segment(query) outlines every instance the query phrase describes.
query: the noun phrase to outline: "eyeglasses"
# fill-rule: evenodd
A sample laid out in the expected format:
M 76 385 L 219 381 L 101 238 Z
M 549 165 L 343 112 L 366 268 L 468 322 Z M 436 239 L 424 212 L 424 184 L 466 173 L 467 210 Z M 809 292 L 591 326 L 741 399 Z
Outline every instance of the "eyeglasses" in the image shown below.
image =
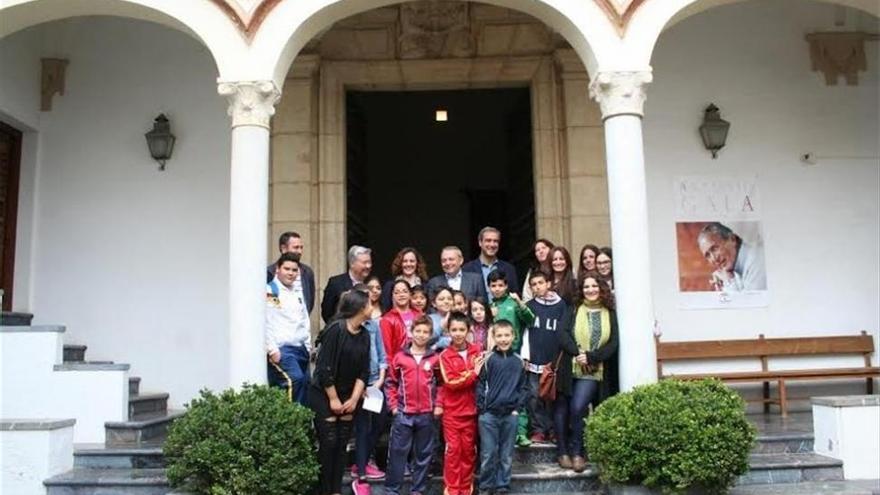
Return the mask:
M 611 260 L 608 260 L 604 261 L 596 261 L 596 264 L 599 265 L 611 265 Z

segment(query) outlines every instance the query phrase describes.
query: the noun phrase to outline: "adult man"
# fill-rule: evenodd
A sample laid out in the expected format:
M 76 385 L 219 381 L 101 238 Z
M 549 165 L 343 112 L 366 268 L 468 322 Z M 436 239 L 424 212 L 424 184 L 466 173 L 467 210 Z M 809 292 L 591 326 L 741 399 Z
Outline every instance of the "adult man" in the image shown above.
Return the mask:
M 488 301 L 484 283 L 480 276 L 474 273 L 470 273 L 462 271 L 463 257 L 462 251 L 456 246 L 447 246 L 441 250 L 441 265 L 444 273 L 430 279 L 427 284 L 428 293 L 432 299 L 435 292 L 441 287 L 449 287 L 454 290 L 460 290 L 469 301 L 479 296 L 487 303 Z
M 462 270 L 465 272 L 475 273 L 481 275 L 484 285 L 484 290 L 487 295 L 489 291 L 487 279 L 488 274 L 496 270 L 504 271 L 506 280 L 509 282 L 509 290 L 516 293 L 520 293 L 519 280 L 516 269 L 511 263 L 498 259 L 497 254 L 500 247 L 500 242 L 501 234 L 499 230 L 491 226 L 487 226 L 480 230 L 478 237 L 478 242 L 481 252 L 478 258 L 474 259 L 463 265 Z
M 329 278 L 325 287 L 321 307 L 322 318 L 326 324 L 336 312 L 339 299 L 342 293 L 352 288 L 355 284 L 364 282 L 371 272 L 372 265 L 371 250 L 363 246 L 355 245 L 349 249 L 347 259 L 349 268 L 347 272 Z
M 268 379 L 270 384 L 288 389 L 288 398 L 305 406 L 307 386 L 309 382 L 309 358 L 311 350 L 309 316 L 301 292 L 297 292 L 294 287 L 300 271 L 299 254 L 289 252 L 281 255 L 276 264 L 276 274 L 266 287 L 265 344 L 269 362 L 268 371 Z
M 311 267 L 299 261 L 299 274 L 294 283 L 294 290 L 300 294 L 304 301 L 309 315 L 314 307 L 316 290 L 315 285 L 314 273 Z M 278 245 L 279 251 L 281 255 L 289 252 L 298 254 L 300 260 L 304 250 L 304 243 L 299 233 L 291 231 L 280 234 Z M 272 263 L 267 268 L 267 285 L 275 277 L 276 263 Z
M 699 249 L 707 261 L 715 268 L 710 281 L 715 291 L 767 290 L 764 254 L 761 246 L 757 246 L 746 242 L 728 227 L 718 222 L 714 222 L 706 225 L 700 232 L 697 238 Z

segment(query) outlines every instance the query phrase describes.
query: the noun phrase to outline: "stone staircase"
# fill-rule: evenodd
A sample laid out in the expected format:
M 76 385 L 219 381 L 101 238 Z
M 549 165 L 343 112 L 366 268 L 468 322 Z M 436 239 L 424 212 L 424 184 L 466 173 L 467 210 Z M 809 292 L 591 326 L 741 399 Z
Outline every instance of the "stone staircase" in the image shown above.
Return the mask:
M 170 489 L 165 474 L 165 462 L 161 447 L 171 423 L 182 415 L 183 411 L 169 411 L 167 405 L 169 395 L 165 393 L 142 393 L 140 389 L 141 377 L 129 377 L 128 421 L 105 423 L 106 440 L 104 444 L 75 444 L 74 449 L 74 469 L 44 481 L 48 495 L 93 495 L 102 494 L 158 495 L 167 493 Z M 85 361 L 86 345 L 64 345 L 64 366 L 86 367 L 113 365 L 112 361 Z

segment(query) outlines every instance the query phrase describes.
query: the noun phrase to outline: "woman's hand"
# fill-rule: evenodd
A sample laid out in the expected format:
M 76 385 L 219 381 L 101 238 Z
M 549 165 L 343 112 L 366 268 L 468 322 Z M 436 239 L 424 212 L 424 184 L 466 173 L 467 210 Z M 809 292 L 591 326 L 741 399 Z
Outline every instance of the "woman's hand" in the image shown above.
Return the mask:
M 588 364 L 588 360 L 586 355 L 585 353 L 581 353 L 576 356 L 576 363 L 580 365 L 584 366 Z
M 342 405 L 342 413 L 347 414 L 353 412 L 357 406 L 358 401 L 357 397 L 352 396 L 352 397 L 345 401 Z
M 336 415 L 344 414 L 343 403 L 337 398 L 333 399 L 330 399 L 329 403 L 331 411 Z
M 380 376 L 371 386 L 381 390 L 384 384 L 384 378 Z

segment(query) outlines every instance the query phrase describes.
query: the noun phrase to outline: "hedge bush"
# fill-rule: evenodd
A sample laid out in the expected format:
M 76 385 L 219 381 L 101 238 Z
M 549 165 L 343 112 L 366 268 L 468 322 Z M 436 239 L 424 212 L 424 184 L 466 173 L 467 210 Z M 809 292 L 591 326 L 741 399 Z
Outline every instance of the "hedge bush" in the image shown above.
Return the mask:
M 164 451 L 167 461 L 167 475 L 171 485 L 194 493 L 215 495 L 307 493 L 318 479 L 319 467 L 314 451 L 312 412 L 298 404 L 289 402 L 284 391 L 264 386 L 246 385 L 240 392 L 230 389 L 218 395 L 204 389 L 189 405 L 187 414 L 173 423 L 164 446 Z
M 664 380 L 655 384 L 637 387 L 633 391 L 612 397 L 599 406 L 586 423 L 585 444 L 592 461 L 599 465 L 601 478 L 604 483 L 639 484 L 668 493 L 682 492 L 693 486 L 707 492 L 726 492 L 737 476 L 747 471 L 749 453 L 755 438 L 755 428 L 745 419 L 745 403 L 739 395 L 719 381 L 709 379 L 701 381 Z

